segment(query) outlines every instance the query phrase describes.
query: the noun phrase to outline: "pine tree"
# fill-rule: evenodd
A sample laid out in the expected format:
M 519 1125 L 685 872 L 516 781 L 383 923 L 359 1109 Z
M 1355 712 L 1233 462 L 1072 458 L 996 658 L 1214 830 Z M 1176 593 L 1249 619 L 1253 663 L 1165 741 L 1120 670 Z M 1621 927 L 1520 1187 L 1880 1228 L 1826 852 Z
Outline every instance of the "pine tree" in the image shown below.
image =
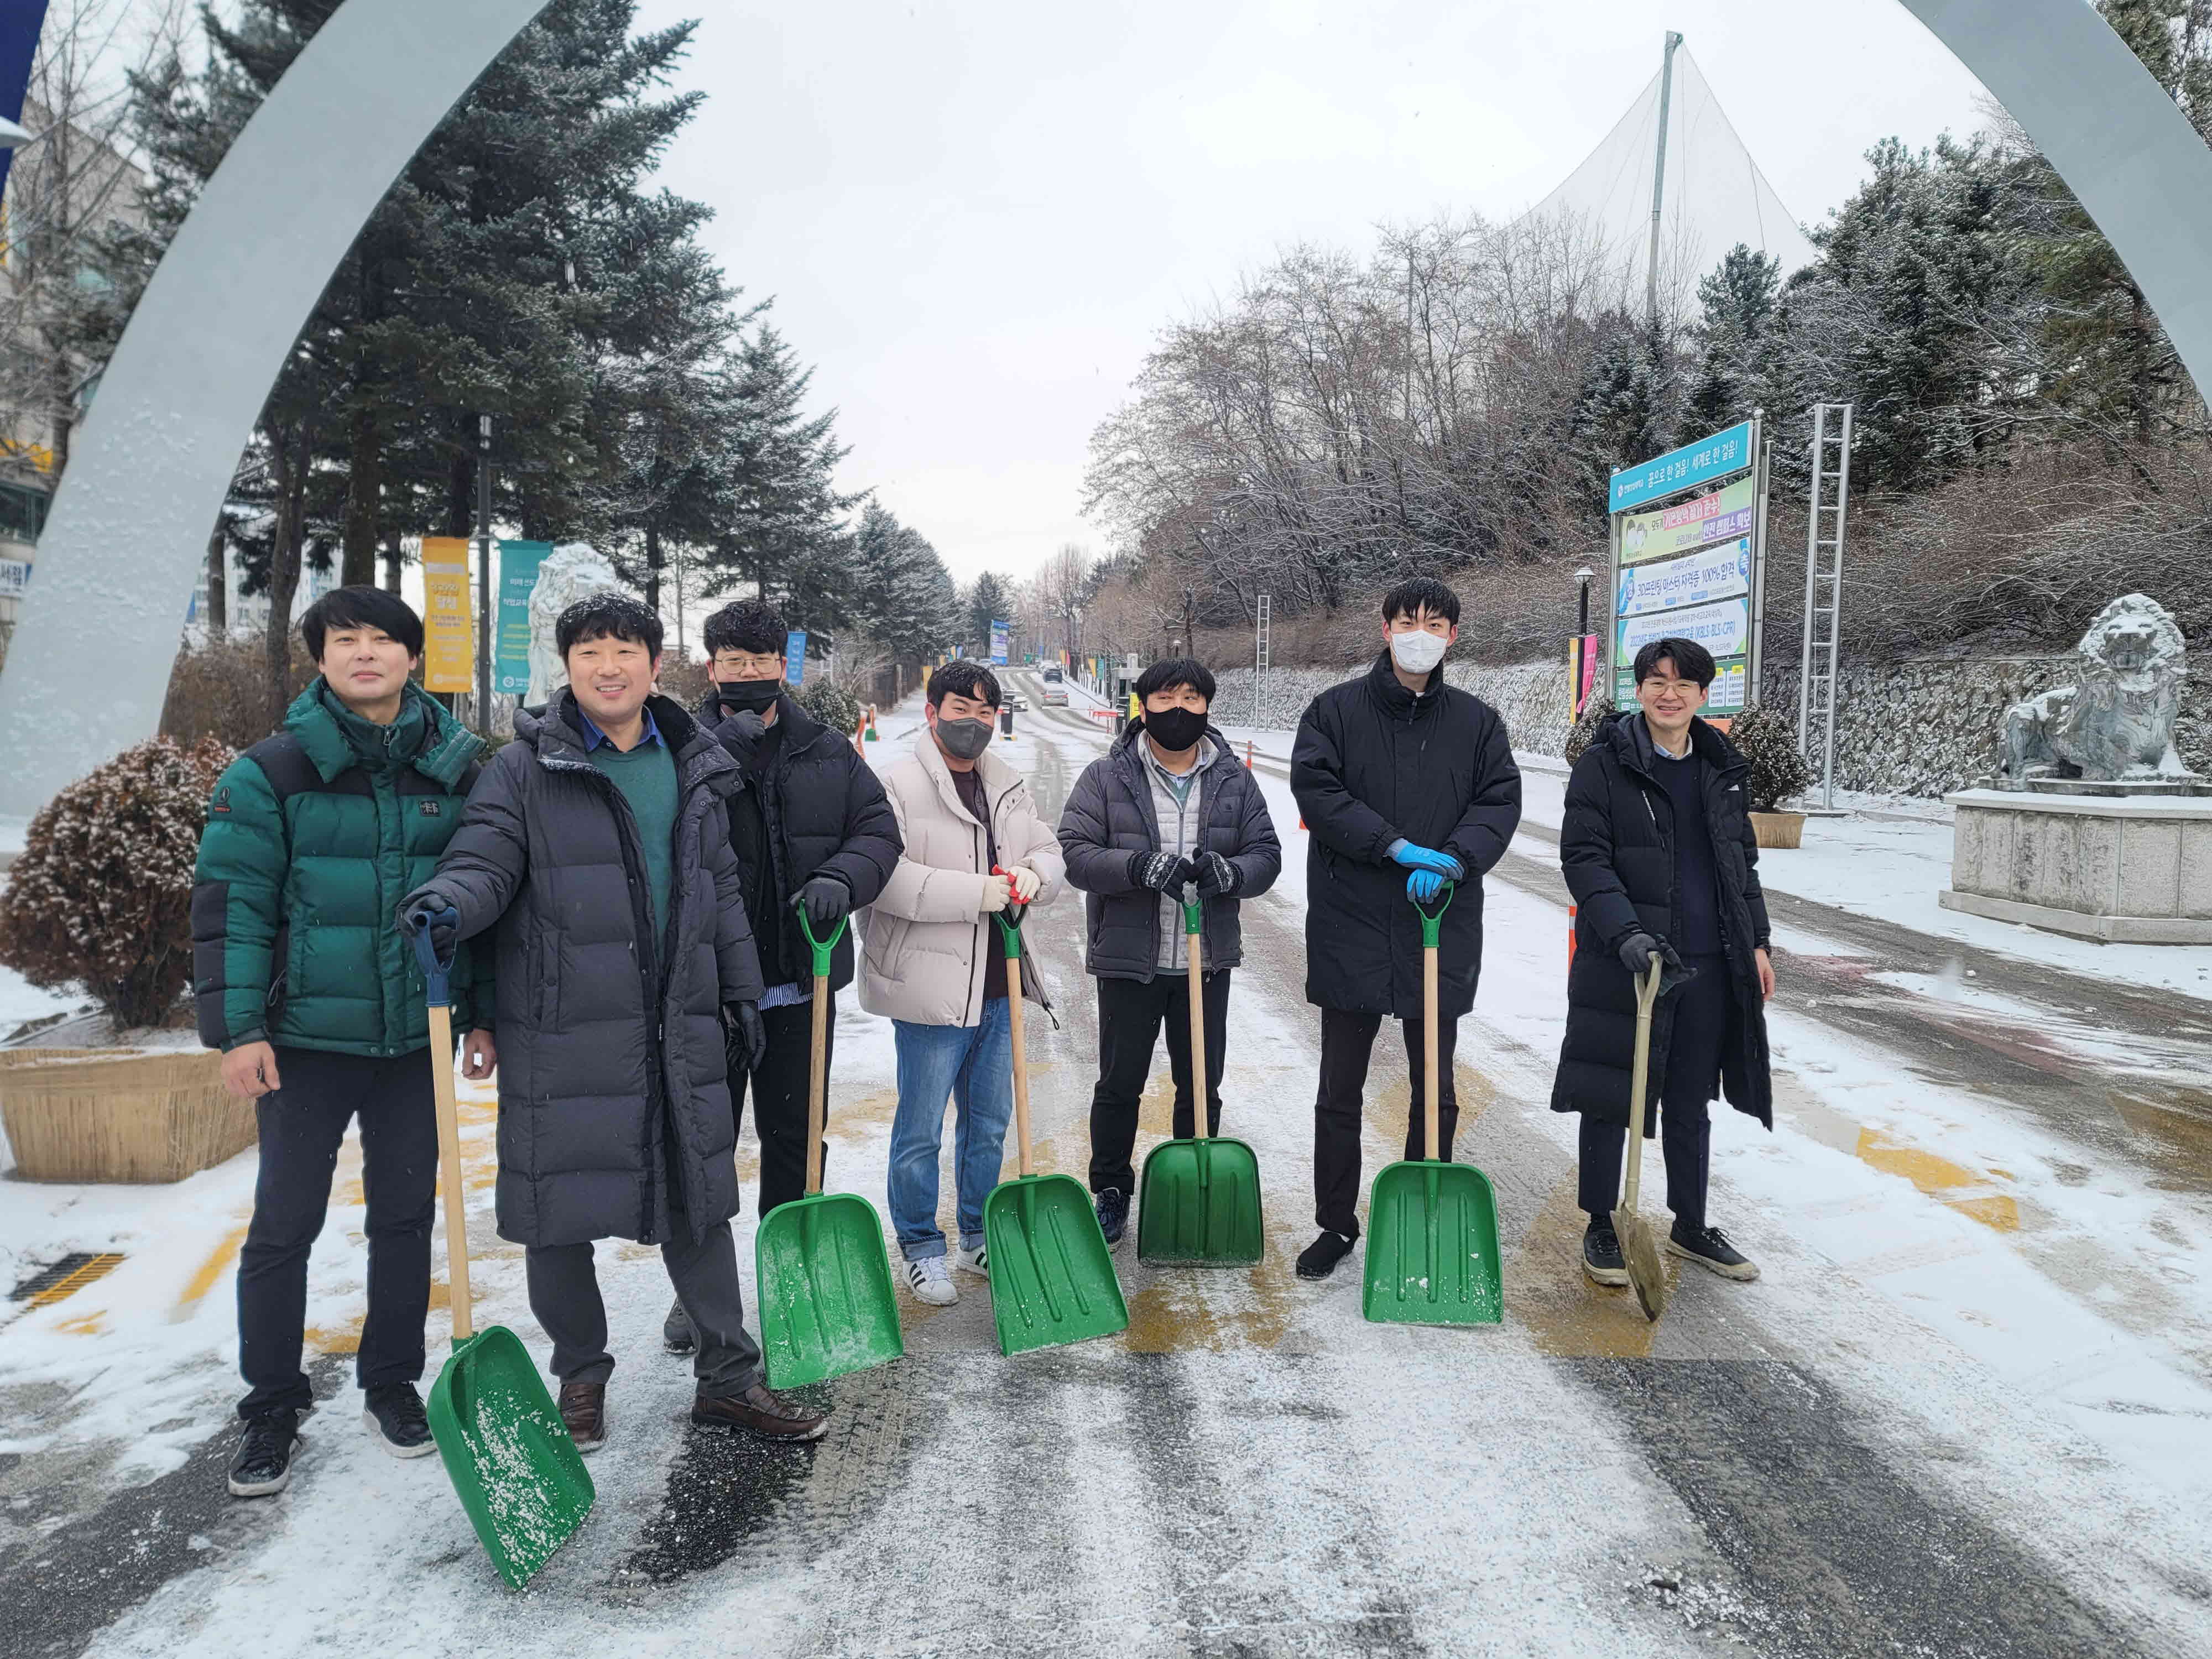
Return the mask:
M 1012 599 L 1012 586 L 995 573 L 987 571 L 977 576 L 966 595 L 966 623 L 970 642 L 981 647 L 987 647 L 994 621 L 1008 619 Z

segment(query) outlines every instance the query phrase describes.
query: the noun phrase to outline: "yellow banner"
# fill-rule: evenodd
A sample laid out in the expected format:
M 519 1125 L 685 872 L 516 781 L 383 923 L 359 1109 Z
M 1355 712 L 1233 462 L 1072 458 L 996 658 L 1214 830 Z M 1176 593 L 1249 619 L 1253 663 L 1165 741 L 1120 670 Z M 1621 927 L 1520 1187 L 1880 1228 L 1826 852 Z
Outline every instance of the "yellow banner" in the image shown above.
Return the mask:
M 470 609 L 469 543 L 465 538 L 423 538 L 422 545 L 425 592 L 424 686 L 432 692 L 465 692 L 474 690 L 474 635 Z

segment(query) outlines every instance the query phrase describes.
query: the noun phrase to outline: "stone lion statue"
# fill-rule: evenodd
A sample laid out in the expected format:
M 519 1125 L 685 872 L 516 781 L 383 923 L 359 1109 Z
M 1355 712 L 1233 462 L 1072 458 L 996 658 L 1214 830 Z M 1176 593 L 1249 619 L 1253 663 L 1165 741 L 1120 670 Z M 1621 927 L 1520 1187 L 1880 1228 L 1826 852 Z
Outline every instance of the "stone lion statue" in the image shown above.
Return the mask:
M 2184 635 L 2169 611 L 2146 594 L 2132 593 L 2112 601 L 2094 620 L 2075 648 L 2082 672 L 2080 682 L 2012 705 L 2002 720 L 2002 767 L 2006 777 L 2018 783 L 2033 776 L 2075 777 L 2095 781 L 2189 777 L 2172 744 L 2172 732 L 2186 671 Z
M 586 543 L 560 544 L 543 560 L 528 601 L 530 682 L 522 702 L 533 709 L 544 706 L 568 684 L 568 673 L 556 646 L 556 626 L 560 614 L 571 604 L 593 592 L 606 590 L 626 592 L 610 562 Z

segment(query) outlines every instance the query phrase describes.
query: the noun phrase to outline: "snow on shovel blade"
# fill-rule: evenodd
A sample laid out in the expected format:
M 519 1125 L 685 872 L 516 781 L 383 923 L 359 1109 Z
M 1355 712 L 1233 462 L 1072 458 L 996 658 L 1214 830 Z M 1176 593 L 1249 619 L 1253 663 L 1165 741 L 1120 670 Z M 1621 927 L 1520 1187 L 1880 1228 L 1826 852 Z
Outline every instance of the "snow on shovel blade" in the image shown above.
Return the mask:
M 1137 1251 L 1141 1261 L 1173 1265 L 1249 1266 L 1261 1261 L 1264 1247 L 1261 1184 L 1255 1154 L 1248 1144 L 1234 1139 L 1210 1137 L 1166 1140 L 1154 1148 L 1146 1160 L 1141 1179 Z
M 1378 1174 L 1371 1194 L 1363 1291 L 1363 1314 L 1370 1322 L 1456 1325 L 1500 1323 L 1504 1307 L 1494 1194 L 1486 1176 L 1472 1165 L 1424 1161 L 1401 1161 Z
M 987 1198 L 984 1220 L 993 1308 L 1003 1355 L 1121 1332 L 1128 1323 L 1126 1304 L 1090 1195 L 1071 1176 L 1054 1174 L 1022 1176 L 1001 1183 Z
M 882 1225 L 873 1206 L 857 1194 L 814 1194 L 779 1205 L 762 1223 L 757 1234 L 756 1254 L 764 1369 L 769 1387 L 783 1389 L 846 1375 L 903 1357 L 903 1346 Z
M 584 1520 L 595 1498 L 594 1485 L 536 1368 L 519 1340 L 505 1328 L 490 1327 L 457 1344 L 428 1395 L 428 1419 L 447 1471 L 483 1546 L 508 1586 L 521 1589 Z

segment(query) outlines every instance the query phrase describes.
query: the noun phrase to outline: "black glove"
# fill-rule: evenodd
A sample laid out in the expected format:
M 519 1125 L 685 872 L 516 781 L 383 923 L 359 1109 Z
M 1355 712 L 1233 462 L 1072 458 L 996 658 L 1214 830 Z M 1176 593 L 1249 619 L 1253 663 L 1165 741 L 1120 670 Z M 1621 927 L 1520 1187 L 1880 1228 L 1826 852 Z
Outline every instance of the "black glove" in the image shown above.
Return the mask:
M 756 756 L 758 741 L 767 730 L 765 719 L 759 712 L 741 710 L 729 714 L 713 728 L 714 736 L 742 763 L 750 763 Z
M 396 920 L 398 930 L 411 941 L 427 928 L 435 958 L 442 965 L 450 966 L 454 958 L 457 944 L 458 914 L 443 895 L 426 893 L 416 895 L 404 903 Z
M 1200 854 L 1194 860 L 1196 887 L 1202 898 L 1235 896 L 1243 884 L 1243 872 L 1219 852 L 1207 851 Z
M 817 928 L 832 926 L 848 915 L 852 906 L 852 893 L 843 881 L 834 876 L 818 874 L 805 883 L 793 902 L 795 906 L 803 906 L 809 921 Z
M 1179 896 L 1182 884 L 1198 878 L 1188 860 L 1163 852 L 1137 851 L 1129 855 L 1129 878 L 1133 885 L 1158 892 L 1173 892 Z
M 1618 949 L 1619 958 L 1632 975 L 1639 979 L 1648 972 L 1650 961 L 1656 954 L 1667 969 L 1682 969 L 1684 963 L 1670 944 L 1639 930 L 1625 939 Z
M 767 1042 L 765 1026 L 755 1001 L 742 1001 L 724 1005 L 726 1024 L 726 1063 L 732 1075 L 752 1073 L 764 1056 Z

